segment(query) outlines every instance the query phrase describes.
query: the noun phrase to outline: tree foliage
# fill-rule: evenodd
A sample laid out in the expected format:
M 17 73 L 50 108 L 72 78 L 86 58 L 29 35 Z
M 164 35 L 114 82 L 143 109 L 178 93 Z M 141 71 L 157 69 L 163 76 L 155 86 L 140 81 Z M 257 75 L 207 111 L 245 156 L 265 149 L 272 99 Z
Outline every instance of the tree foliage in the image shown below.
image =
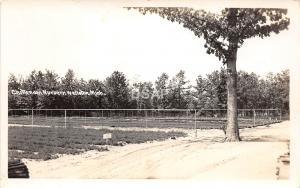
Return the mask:
M 169 104 L 168 108 L 182 109 L 187 108 L 188 104 L 188 98 L 191 86 L 187 84 L 190 82 L 185 78 L 185 72 L 181 70 L 172 78 L 173 79 L 169 82 L 168 91 L 168 98 Z
M 130 96 L 128 84 L 127 80 L 124 74 L 118 71 L 116 71 L 112 73 L 112 75 L 105 80 L 106 92 L 109 103 L 110 104 L 109 107 L 112 108 L 118 109 L 123 108 L 128 108 L 129 102 L 129 98 Z
M 139 82 L 133 84 L 132 97 L 131 107 L 133 107 L 137 109 L 147 109 L 152 108 L 153 104 L 152 103 L 153 95 L 154 87 L 153 89 L 153 84 L 150 82 Z
M 72 75 L 73 84 L 77 84 L 76 88 L 72 87 L 74 91 L 78 90 L 87 91 L 100 91 L 105 95 L 76 96 L 76 100 L 72 101 L 68 101 L 70 96 L 49 95 L 43 96 L 32 95 L 13 95 L 11 90 L 25 90 L 33 88 L 35 85 L 37 90 L 58 91 L 66 91 L 66 77 L 70 78 L 67 73 L 64 77 L 59 77 L 55 72 L 47 70 L 38 74 L 34 71 L 24 79 L 22 77 L 18 78 L 11 73 L 8 84 L 9 93 L 8 94 L 9 108 L 52 108 L 56 109 L 63 108 L 84 108 L 88 109 L 107 108 L 145 108 L 168 109 L 176 107 L 179 108 L 191 108 L 204 109 L 213 108 L 215 109 L 226 108 L 227 101 L 226 90 L 226 79 L 225 68 L 203 76 L 199 75 L 193 85 L 185 77 L 183 71 L 180 71 L 170 79 L 166 73 L 161 74 L 154 83 L 147 81 L 128 84 L 126 76 L 120 72 L 114 73 L 105 80 L 92 79 L 86 80 L 77 78 Z M 285 115 L 289 115 L 289 71 L 285 70 L 279 73 L 270 73 L 265 77 L 261 77 L 254 73 L 250 73 L 243 71 L 238 71 L 238 90 L 237 94 L 238 98 L 238 109 L 261 109 L 276 108 L 281 109 Z M 33 96 L 35 97 L 37 106 L 32 106 L 32 100 Z M 137 91 L 141 93 L 138 95 L 131 94 Z M 39 80 L 42 76 L 45 79 Z M 114 85 L 109 82 L 116 82 Z M 32 81 L 37 83 L 28 83 Z M 161 93 L 162 95 L 156 94 Z
M 157 14 L 163 18 L 173 22 L 177 22 L 194 33 L 195 36 L 205 38 L 205 43 L 204 47 L 206 48 L 208 54 L 213 54 L 225 64 L 231 57 L 234 48 L 238 48 L 242 46 L 245 40 L 254 37 L 260 37 L 262 38 L 270 36 L 271 33 L 278 33 L 282 30 L 287 29 L 290 22 L 290 20 L 287 16 L 287 9 L 269 8 L 226 8 L 221 11 L 221 13 L 213 13 L 202 10 L 196 10 L 192 8 L 176 7 L 127 7 L 127 9 L 136 9 L 141 13 L 145 15 L 146 13 Z
M 157 79 L 155 82 L 155 88 L 153 100 L 153 104 L 154 108 L 161 108 L 161 109 L 169 107 L 168 106 L 168 99 L 167 95 L 168 87 L 169 77 L 166 73 L 162 73 Z

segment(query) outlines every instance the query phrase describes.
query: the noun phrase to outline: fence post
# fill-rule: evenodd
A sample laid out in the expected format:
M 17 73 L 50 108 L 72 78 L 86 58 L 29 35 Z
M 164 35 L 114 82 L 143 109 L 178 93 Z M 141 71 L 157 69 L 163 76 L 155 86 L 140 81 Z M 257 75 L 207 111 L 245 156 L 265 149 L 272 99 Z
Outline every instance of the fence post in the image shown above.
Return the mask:
M 33 120 L 34 122 L 33 118 L 34 116 L 33 111 L 34 113 L 33 108 L 31 111 L 32 115 L 31 113 L 32 118 L 31 116 L 31 123 L 33 127 Z
M 194 112 L 195 112 L 194 121 L 195 119 L 194 126 L 195 132 L 195 136 L 197 139 L 197 127 L 196 114 L 196 108 Z
M 279 109 L 280 121 L 281 123 L 282 119 L 282 113 L 281 109 Z
M 147 110 L 145 110 L 145 114 L 146 122 L 146 128 L 148 128 L 147 121 L 148 121 L 147 118 Z
M 67 126 L 66 127 L 67 120 L 67 113 L 65 108 L 64 113 L 64 121 L 65 129 Z
M 158 117 L 157 115 L 158 119 L 158 123 L 161 124 L 161 115 L 160 117 L 161 113 L 160 115 L 160 110 L 158 110 Z
M 84 124 L 85 126 L 86 124 L 86 110 L 83 111 L 85 111 Z
M 186 111 L 186 123 L 188 123 L 189 115 L 189 111 L 187 109 Z
M 118 114 L 118 125 L 120 125 L 120 110 L 117 110 Z
M 256 113 L 254 108 L 253 110 L 253 127 L 257 126 L 256 125 Z
M 47 123 L 47 110 L 45 110 L 45 115 L 46 121 Z

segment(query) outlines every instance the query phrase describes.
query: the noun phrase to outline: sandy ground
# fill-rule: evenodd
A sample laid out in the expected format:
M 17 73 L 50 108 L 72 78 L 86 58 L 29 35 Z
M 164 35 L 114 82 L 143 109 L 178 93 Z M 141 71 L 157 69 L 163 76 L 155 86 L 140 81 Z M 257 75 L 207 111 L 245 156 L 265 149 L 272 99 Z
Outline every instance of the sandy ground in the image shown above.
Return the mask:
M 138 144 L 131 144 L 121 147 L 109 147 L 109 151 L 103 152 L 90 151 L 79 155 L 66 155 L 54 160 L 44 161 L 24 160 L 29 169 L 31 179 L 32 178 L 108 178 L 121 179 L 125 178 L 144 179 L 165 178 L 172 179 L 176 178 L 185 179 L 226 180 L 238 179 L 243 180 L 263 179 L 272 180 L 276 180 L 276 174 L 277 158 L 288 150 L 287 143 L 289 140 L 289 121 L 281 123 L 274 124 L 269 127 L 264 126 L 251 129 L 244 129 L 239 133 L 244 141 L 237 143 L 222 143 L 224 136 L 223 130 L 198 130 L 196 139 L 194 132 L 188 131 L 189 136 L 185 138 L 179 138 L 175 140 Z

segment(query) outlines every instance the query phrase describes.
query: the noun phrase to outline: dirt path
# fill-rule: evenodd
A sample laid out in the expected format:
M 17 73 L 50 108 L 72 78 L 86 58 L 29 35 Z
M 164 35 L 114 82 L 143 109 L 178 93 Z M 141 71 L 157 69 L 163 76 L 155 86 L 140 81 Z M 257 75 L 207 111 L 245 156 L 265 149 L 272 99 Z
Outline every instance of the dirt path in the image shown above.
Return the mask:
M 54 160 L 40 162 L 27 160 L 25 161 L 29 169 L 31 178 L 133 178 L 156 178 L 215 179 L 275 179 L 276 158 L 287 151 L 287 142 L 289 139 L 289 130 L 288 126 L 289 122 L 284 122 L 279 124 L 275 124 L 269 127 L 259 127 L 251 129 L 245 129 L 241 130 L 241 135 L 244 142 L 234 143 L 224 143 L 220 142 L 223 138 L 223 132 L 219 130 L 213 130 L 199 131 L 197 140 L 190 136 L 186 138 L 149 143 L 128 145 L 123 147 L 111 147 L 109 152 L 99 152 L 91 151 L 80 155 L 70 156 L 64 156 Z

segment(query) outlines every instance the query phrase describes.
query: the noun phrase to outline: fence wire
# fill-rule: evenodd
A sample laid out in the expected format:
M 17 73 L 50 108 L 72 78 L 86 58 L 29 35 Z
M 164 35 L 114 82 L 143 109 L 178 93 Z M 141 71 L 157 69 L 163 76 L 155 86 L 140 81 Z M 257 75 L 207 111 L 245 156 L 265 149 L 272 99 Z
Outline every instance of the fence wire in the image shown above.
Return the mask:
M 226 125 L 227 119 L 227 109 L 8 109 L 8 123 L 11 124 L 39 126 L 64 127 L 83 127 L 87 126 L 106 127 L 131 127 L 154 128 L 174 128 L 197 129 L 221 129 Z M 271 124 L 272 123 L 281 122 L 281 109 L 238 109 L 238 120 L 239 128 L 252 127 Z

